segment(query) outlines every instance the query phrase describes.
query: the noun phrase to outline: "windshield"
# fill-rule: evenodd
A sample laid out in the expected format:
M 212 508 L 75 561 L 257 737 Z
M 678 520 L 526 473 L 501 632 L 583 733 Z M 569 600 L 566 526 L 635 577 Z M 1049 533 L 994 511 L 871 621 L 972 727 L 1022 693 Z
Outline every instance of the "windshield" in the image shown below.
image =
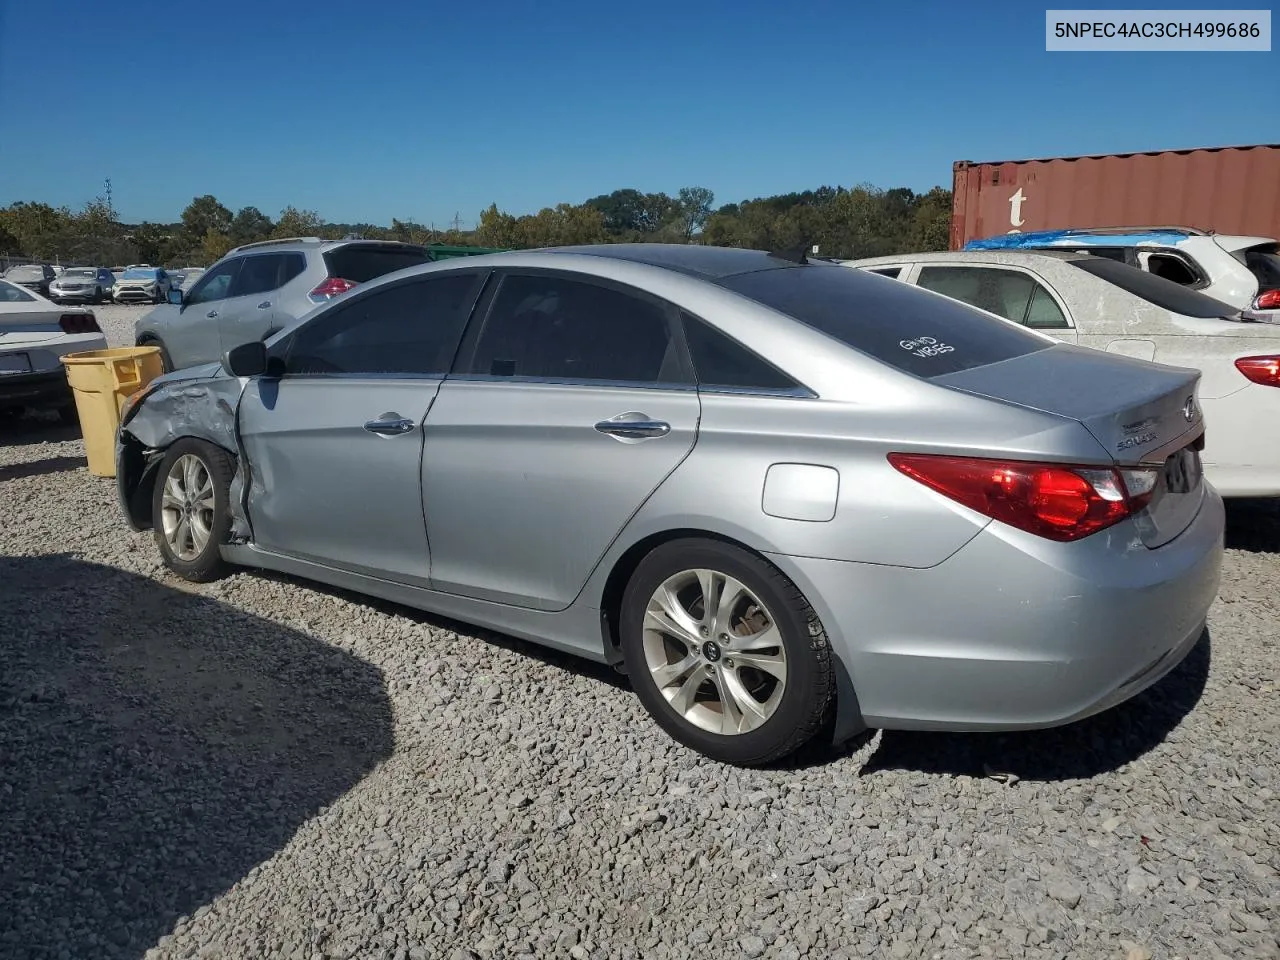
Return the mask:
M 760 270 L 731 276 L 717 282 L 725 287 L 787 315 L 893 367 L 926 379 L 1033 353 L 1051 346 L 1039 335 L 954 300 L 931 294 L 905 283 L 844 266 L 809 266 Z
M 155 279 L 157 275 L 157 270 L 153 269 L 135 269 L 126 270 L 120 279 L 130 280 L 137 279 Z
M 8 278 L 20 280 L 27 279 L 43 279 L 44 275 L 44 268 L 39 265 L 19 265 L 11 268 L 3 275 Z
M 1223 318 L 1237 315 L 1240 311 L 1227 304 L 1187 288 L 1175 282 L 1140 269 L 1111 259 L 1093 257 L 1067 261 L 1073 266 L 1119 287 L 1129 293 L 1170 312 L 1193 318 Z

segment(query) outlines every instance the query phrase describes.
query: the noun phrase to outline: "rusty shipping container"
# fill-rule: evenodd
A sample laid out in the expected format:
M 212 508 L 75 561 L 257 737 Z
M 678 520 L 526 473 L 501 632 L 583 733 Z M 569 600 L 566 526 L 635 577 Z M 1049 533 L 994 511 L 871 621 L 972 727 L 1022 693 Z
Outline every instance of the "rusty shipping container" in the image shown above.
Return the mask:
M 1006 233 L 1053 229 L 1127 226 L 1185 226 L 1227 234 L 1280 238 L 1280 143 L 1139 153 L 974 163 L 960 160 L 953 165 L 953 210 L 950 245 L 956 251 L 972 240 Z

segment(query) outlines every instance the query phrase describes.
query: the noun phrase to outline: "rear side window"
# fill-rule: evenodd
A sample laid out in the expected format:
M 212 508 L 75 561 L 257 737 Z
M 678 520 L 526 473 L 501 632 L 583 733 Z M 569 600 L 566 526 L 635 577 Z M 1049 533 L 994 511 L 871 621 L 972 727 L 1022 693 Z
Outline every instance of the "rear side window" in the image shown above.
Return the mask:
M 1074 267 L 1115 285 L 1126 291 L 1159 307 L 1184 316 L 1200 318 L 1220 318 L 1234 315 L 1240 312 L 1227 304 L 1182 286 L 1172 281 L 1129 265 L 1102 258 L 1083 258 L 1067 261 Z
M 1259 284 L 1259 293 L 1280 288 L 1280 250 L 1273 248 L 1256 248 L 1248 250 L 1245 254 L 1246 265 L 1258 280 Z
M 236 277 L 229 296 L 233 297 L 264 293 L 277 290 L 305 270 L 305 258 L 299 253 L 251 255 L 245 258 L 243 265 Z
M 651 300 L 608 287 L 552 275 L 511 275 L 504 277 L 481 333 L 470 368 L 475 375 L 578 381 L 599 381 L 650 384 L 684 382 L 683 365 L 666 309 Z
M 873 273 L 895 279 L 899 278 L 902 267 L 896 267 L 872 268 L 867 268 L 867 272 Z
M 411 247 L 372 246 L 353 244 L 327 251 L 323 256 L 329 276 L 343 279 L 356 283 L 364 283 L 395 271 L 429 262 L 426 251 L 421 248 Z
M 407 376 L 442 376 L 449 371 L 459 341 L 485 274 L 468 272 L 425 278 L 384 288 L 334 307 L 310 320 L 295 333 L 286 351 L 286 375 L 302 376 L 333 374 L 387 374 Z
M 685 312 L 682 316 L 688 344 L 699 386 L 712 390 L 719 388 L 774 391 L 794 389 L 799 385 L 789 377 L 731 338 Z
M 943 266 L 924 266 L 916 283 L 922 287 L 962 301 L 1023 325 L 1040 328 L 1063 328 L 1068 326 L 1066 319 L 1048 291 L 1033 277 L 1022 271 L 983 267 Z
M 907 284 L 886 284 L 849 267 L 808 265 L 759 271 L 732 276 L 719 281 L 724 287 L 787 315 L 897 369 L 926 379 L 1033 353 L 1052 345 L 1033 333 L 991 317 L 958 301 L 930 295 Z

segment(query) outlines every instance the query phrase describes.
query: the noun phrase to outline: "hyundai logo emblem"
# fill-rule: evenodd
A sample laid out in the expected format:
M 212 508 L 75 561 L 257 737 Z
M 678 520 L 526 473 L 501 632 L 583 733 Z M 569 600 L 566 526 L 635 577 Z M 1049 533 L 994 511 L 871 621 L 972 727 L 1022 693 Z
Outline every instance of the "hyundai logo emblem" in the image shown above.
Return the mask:
M 1194 396 L 1188 397 L 1182 408 L 1182 413 L 1186 421 L 1190 422 L 1194 420 L 1196 409 L 1195 400 Z

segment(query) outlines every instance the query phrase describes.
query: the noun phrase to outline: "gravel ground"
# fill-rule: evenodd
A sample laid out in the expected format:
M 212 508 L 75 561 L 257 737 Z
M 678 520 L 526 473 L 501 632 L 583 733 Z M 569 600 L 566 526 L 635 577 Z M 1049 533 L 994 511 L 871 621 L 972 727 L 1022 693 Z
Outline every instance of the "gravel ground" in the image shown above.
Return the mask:
M 1280 956 L 1276 598 L 1280 596 L 1280 513 L 1258 504 L 1234 509 L 1221 598 L 1211 613 L 1209 635 L 1178 671 L 1132 702 L 1068 729 L 1013 736 L 886 734 L 776 770 L 743 771 L 712 764 L 665 740 L 615 673 L 418 613 L 281 578 L 245 573 L 206 587 L 186 586 L 162 571 L 150 536 L 128 533 L 117 513 L 112 482 L 88 476 L 76 431 L 29 419 L 0 425 L 0 955 L 11 957 L 519 958 L 528 957 L 1252 958 Z M 98 308 L 113 344 L 129 343 L 138 308 Z

